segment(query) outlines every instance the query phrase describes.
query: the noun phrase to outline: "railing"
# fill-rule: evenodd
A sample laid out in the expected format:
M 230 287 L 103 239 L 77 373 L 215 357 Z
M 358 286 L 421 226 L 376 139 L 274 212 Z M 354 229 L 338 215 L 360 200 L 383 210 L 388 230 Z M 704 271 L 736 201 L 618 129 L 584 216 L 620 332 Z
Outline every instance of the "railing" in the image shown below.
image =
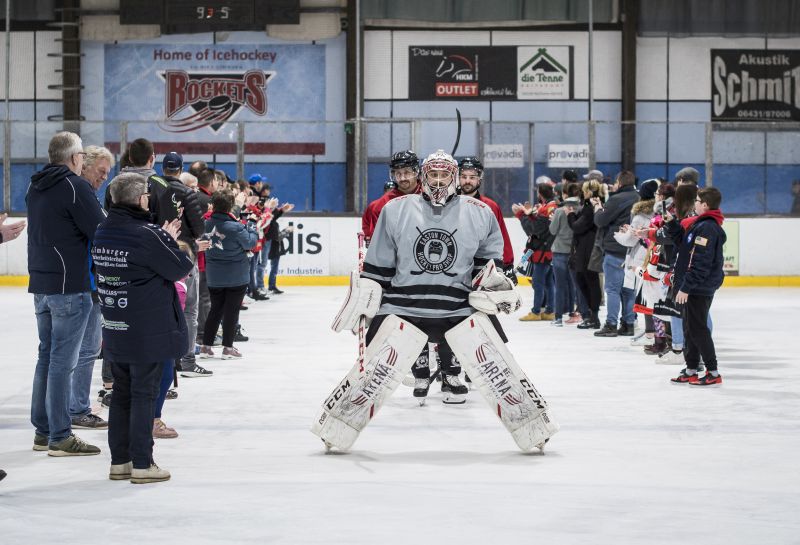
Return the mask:
M 232 178 L 246 178 L 256 171 L 268 177 L 278 197 L 305 212 L 336 213 L 361 212 L 368 202 L 380 195 L 389 176 L 387 162 L 393 151 L 415 149 L 421 158 L 439 148 L 450 152 L 458 130 L 454 118 L 432 119 L 367 118 L 356 121 L 229 122 L 217 128 L 205 127 L 182 134 L 155 122 L 50 122 L 10 121 L 1 136 L 10 135 L 10 147 L 0 144 L 3 161 L 3 200 L 0 209 L 16 214 L 25 214 L 24 198 L 31 175 L 47 163 L 47 145 L 53 134 L 66 128 L 80 133 L 85 144 L 106 145 L 117 156 L 134 138 L 146 137 L 155 143 L 158 156 L 172 150 L 181 152 L 187 164 L 199 159 L 225 171 Z M 582 174 L 589 168 L 597 168 L 612 178 L 622 169 L 622 133 L 626 124 L 635 128 L 635 172 L 640 180 L 657 176 L 670 181 L 681 167 L 692 166 L 701 173 L 701 184 L 713 184 L 723 192 L 723 211 L 738 215 L 800 215 L 800 123 L 735 123 L 640 121 L 633 123 L 598 121 L 487 122 L 472 118 L 463 118 L 457 156 L 476 155 L 487 165 L 482 192 L 495 198 L 507 214 L 512 203 L 533 199 L 536 178 L 545 174 L 558 182 L 564 166 L 556 166 L 548 156 L 551 146 L 577 145 L 584 165 L 575 169 Z M 354 188 L 352 202 L 346 202 L 348 178 L 346 132 L 355 133 Z M 503 162 L 503 149 L 512 159 Z

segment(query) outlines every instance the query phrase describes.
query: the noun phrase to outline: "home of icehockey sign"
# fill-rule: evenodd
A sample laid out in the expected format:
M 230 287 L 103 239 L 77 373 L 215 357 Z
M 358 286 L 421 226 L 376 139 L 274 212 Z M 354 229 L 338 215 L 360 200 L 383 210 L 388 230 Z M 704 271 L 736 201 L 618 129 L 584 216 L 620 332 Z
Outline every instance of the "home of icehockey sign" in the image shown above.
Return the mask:
M 800 50 L 725 50 L 711 49 L 712 86 L 712 121 L 800 121 Z

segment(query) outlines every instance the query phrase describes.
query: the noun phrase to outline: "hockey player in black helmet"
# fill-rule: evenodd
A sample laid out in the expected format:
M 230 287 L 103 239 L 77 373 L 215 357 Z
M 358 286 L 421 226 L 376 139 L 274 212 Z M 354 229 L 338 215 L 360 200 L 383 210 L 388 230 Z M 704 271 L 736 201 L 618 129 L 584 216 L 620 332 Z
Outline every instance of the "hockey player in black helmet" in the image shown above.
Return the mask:
M 381 197 L 371 202 L 367 207 L 362 217 L 362 231 L 368 244 L 371 238 L 381 211 L 387 202 L 400 196 L 420 192 L 419 177 L 420 169 L 418 156 L 411 149 L 393 153 L 389 163 L 390 173 L 390 181 L 385 184 L 384 193 Z M 396 187 L 386 189 L 391 182 Z
M 503 272 L 516 284 L 517 280 L 514 271 L 514 261 L 513 250 L 506 226 L 500 208 L 496 202 L 480 193 L 480 189 L 484 171 L 483 163 L 476 156 L 468 156 L 461 159 L 458 164 L 459 168 L 459 181 L 458 188 L 460 194 L 473 197 L 487 204 L 497 219 L 504 243 L 503 254 Z

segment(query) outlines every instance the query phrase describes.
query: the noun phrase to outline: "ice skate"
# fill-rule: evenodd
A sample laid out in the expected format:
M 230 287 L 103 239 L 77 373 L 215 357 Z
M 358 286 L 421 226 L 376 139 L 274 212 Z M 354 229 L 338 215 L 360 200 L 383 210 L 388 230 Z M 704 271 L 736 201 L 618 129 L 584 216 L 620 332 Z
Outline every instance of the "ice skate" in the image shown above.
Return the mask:
M 468 392 L 468 388 L 462 383 L 457 375 L 443 375 L 442 386 L 441 390 L 443 395 L 442 402 L 445 404 L 464 404 L 466 400 L 466 395 Z
M 431 382 L 430 378 L 416 378 L 413 393 L 414 397 L 418 399 L 420 407 L 424 405 L 427 397 Z

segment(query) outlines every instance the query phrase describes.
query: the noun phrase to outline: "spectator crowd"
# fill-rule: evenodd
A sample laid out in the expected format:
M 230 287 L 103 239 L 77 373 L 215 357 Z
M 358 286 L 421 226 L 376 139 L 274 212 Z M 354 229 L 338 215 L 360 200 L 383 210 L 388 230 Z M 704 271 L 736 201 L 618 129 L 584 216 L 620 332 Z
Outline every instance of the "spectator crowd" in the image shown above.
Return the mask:
M 33 294 L 39 340 L 31 406 L 31 420 L 35 429 L 33 449 L 55 457 L 97 455 L 102 449 L 79 438 L 72 429 L 107 429 L 111 460 L 109 479 L 145 483 L 168 480 L 171 474 L 154 463 L 153 440 L 178 438 L 178 432 L 166 424 L 162 416 L 166 400 L 177 398 L 177 378 L 211 377 L 213 372 L 198 364 L 198 359 L 240 359 L 244 355 L 234 344 L 248 341 L 239 314 L 247 305 L 283 293 L 276 284 L 279 261 L 291 229 L 281 230 L 277 219 L 294 208 L 275 199 L 265 177 L 255 172 L 248 180 L 233 180 L 199 160 L 187 166 L 179 152 L 165 153 L 158 174 L 154 145 L 146 139 L 135 139 L 121 155 L 118 175 L 107 184 L 103 206 L 98 194 L 115 165 L 113 153 L 101 146 L 85 146 L 77 134 L 62 131 L 52 138 L 48 147 L 49 163 L 32 177 L 27 197 L 29 292 Z M 97 399 L 109 409 L 108 422 L 91 411 L 91 383 L 95 360 L 102 356 L 102 388 Z M 25 224 L 0 221 L 0 243 L 16 239 Z M 264 277 L 269 264 L 269 280 L 265 287 Z
M 35 430 L 32 449 L 56 457 L 97 455 L 102 449 L 79 438 L 72 429 L 107 429 L 111 456 L 110 479 L 146 483 L 168 480 L 171 474 L 154 463 L 154 439 L 175 439 L 180 434 L 164 420 L 165 401 L 177 398 L 177 378 L 202 378 L 214 375 L 199 360 L 242 358 L 241 343 L 248 341 L 240 311 L 282 293 L 276 284 L 280 258 L 292 228 L 280 229 L 279 219 L 294 208 L 275 199 L 265 177 L 255 172 L 246 180 L 236 180 L 198 160 L 188 165 L 177 151 L 166 152 L 158 167 L 154 145 L 144 138 L 133 140 L 120 157 L 118 175 L 106 185 L 103 206 L 98 195 L 115 166 L 114 154 L 102 146 L 85 146 L 77 134 L 61 131 L 50 140 L 48 165 L 33 175 L 27 195 L 29 291 L 33 295 L 39 342 L 31 402 L 31 421 Z M 622 171 L 611 182 L 595 169 L 580 178 L 575 171 L 564 171 L 559 184 L 544 176 L 536 179 L 537 203 L 515 203 L 511 209 L 528 238 L 521 259 L 515 267 L 510 239 L 499 206 L 481 191 L 484 167 L 478 157 L 466 157 L 459 161 L 459 193 L 485 202 L 498 220 L 503 239 L 502 268 L 514 281 L 517 274 L 532 278 L 533 306 L 520 320 L 591 331 L 598 338 L 626 337 L 656 362 L 685 366 L 672 383 L 700 386 L 720 386 L 710 313 L 715 291 L 722 285 L 724 232 L 720 192 L 714 187 L 699 188 L 699 172 L 689 166 L 680 170 L 672 184 L 660 178 L 639 182 L 631 171 Z M 368 206 L 361 223 L 368 244 L 383 206 L 392 199 L 419 192 L 420 163 L 412 151 L 393 154 L 385 194 Z M 100 402 L 109 409 L 108 422 L 91 411 L 91 380 L 97 358 L 103 358 Z M 7 223 L 0 216 L 0 244 L 15 240 L 25 226 L 24 222 Z
M 673 183 L 662 179 L 649 179 L 638 183 L 631 171 L 621 171 L 611 183 L 599 170 L 590 170 L 580 181 L 576 172 L 567 169 L 558 184 L 544 176 L 537 179 L 537 203 L 513 204 L 512 210 L 528 237 L 524 255 L 517 268 L 517 273 L 531 277 L 534 292 L 532 309 L 519 320 L 527 322 L 548 322 L 554 326 L 575 325 L 577 329 L 592 330 L 595 337 L 630 337 L 630 343 L 661 364 L 685 365 L 685 369 L 671 382 L 702 386 L 717 386 L 722 383 L 711 333 L 710 309 L 714 294 L 723 282 L 723 245 L 726 239 L 722 226 L 724 218 L 720 209 L 722 194 L 714 187 L 699 188 L 699 172 L 690 166 L 678 171 Z M 600 307 L 605 302 L 605 316 L 601 323 Z M 637 315 L 642 315 L 644 328 L 638 327 Z

